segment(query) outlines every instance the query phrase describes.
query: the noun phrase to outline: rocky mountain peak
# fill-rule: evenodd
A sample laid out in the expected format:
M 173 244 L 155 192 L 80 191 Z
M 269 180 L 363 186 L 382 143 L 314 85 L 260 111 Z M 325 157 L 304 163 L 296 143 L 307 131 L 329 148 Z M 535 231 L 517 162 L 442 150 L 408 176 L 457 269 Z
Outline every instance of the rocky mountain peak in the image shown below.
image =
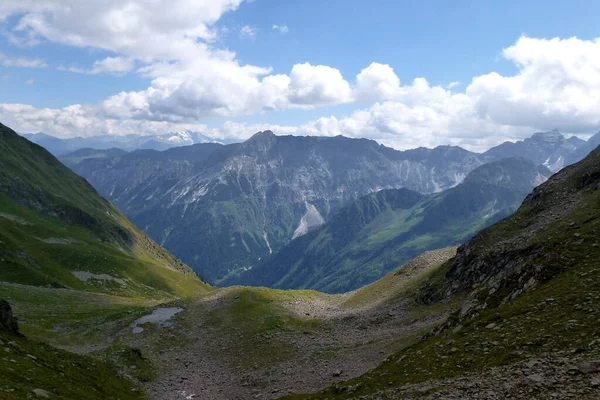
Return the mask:
M 273 132 L 269 130 L 264 130 L 266 131 L 261 131 L 256 133 L 245 142 L 243 143 L 246 148 L 254 148 L 256 147 L 261 150 L 265 150 L 275 143 L 278 137 Z
M 259 140 L 264 139 L 277 137 L 276 136 L 271 130 L 266 130 L 264 131 L 260 131 L 256 133 L 249 139 L 247 140 Z
M 546 143 L 551 144 L 559 143 L 565 140 L 564 136 L 560 133 L 558 129 L 554 129 L 554 130 L 546 132 L 538 132 L 533 134 L 531 138 L 533 141 Z

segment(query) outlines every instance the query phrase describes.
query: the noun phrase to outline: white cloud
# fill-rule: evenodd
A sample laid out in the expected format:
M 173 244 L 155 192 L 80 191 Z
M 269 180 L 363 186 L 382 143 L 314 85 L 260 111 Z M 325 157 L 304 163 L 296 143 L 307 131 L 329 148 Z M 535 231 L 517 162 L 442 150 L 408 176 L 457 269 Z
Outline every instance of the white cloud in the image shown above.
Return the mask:
M 108 57 L 104 59 L 95 62 L 91 71 L 89 72 L 92 74 L 104 73 L 104 72 L 117 74 L 121 74 L 126 73 L 130 71 L 134 68 L 135 64 L 133 60 L 127 58 L 121 57 Z
M 35 83 L 35 79 L 31 78 L 27 80 L 26 79 L 25 84 L 29 85 L 33 85 Z
M 46 62 L 42 59 L 35 58 L 35 59 L 28 58 L 14 57 L 9 57 L 0 52 L 0 65 L 7 67 L 37 68 L 42 68 L 48 66 Z
M 106 73 L 116 75 L 123 75 L 131 71 L 135 66 L 135 61 L 131 59 L 122 57 L 108 57 L 102 60 L 95 61 L 93 65 L 90 69 L 87 69 L 75 66 L 61 66 L 57 67 L 58 70 L 63 71 L 82 74 L 89 74 L 93 75 L 97 74 Z
M 563 39 L 537 39 L 523 36 L 515 44 L 503 50 L 504 57 L 513 62 L 520 68 L 518 74 L 511 76 L 503 76 L 494 72 L 474 78 L 466 90 L 467 95 L 472 98 L 479 117 L 489 119 L 499 124 L 522 126 L 535 126 L 541 129 L 551 129 L 555 127 L 571 132 L 582 132 L 597 129 L 600 125 L 600 39 L 584 40 L 575 38 Z
M 454 82 L 451 82 L 447 85 L 446 86 L 447 89 L 451 89 L 453 88 L 461 85 L 461 82 L 457 81 L 452 81 Z
M 277 24 L 272 26 L 272 29 L 282 34 L 287 34 L 289 31 L 289 29 L 287 25 L 277 25 Z
M 357 75 L 355 93 L 355 97 L 360 101 L 364 101 L 369 102 L 386 99 L 392 99 L 398 97 L 401 91 L 400 80 L 390 66 L 377 63 L 373 63 L 364 69 Z
M 125 2 L 118 0 L 3 0 L 0 6 L 0 19 L 13 15 L 20 15 L 16 28 L 11 32 L 14 37 L 42 38 L 54 42 L 79 47 L 93 47 L 107 50 L 137 58 L 150 60 L 165 59 L 178 59 L 182 57 L 194 57 L 204 45 L 198 41 L 211 41 L 216 34 L 211 27 L 224 13 L 236 9 L 243 0 L 154 0 L 150 2 L 143 0 L 132 0 Z
M 244 25 L 240 30 L 240 37 L 245 38 L 253 38 L 255 37 L 257 32 L 257 28 L 249 26 L 250 25 Z
M 29 109 L 31 117 L 20 111 L 26 106 L 3 105 L 3 119 L 14 113 L 15 127 L 22 131 L 37 130 L 66 135 L 82 134 L 78 127 L 90 133 L 113 132 L 117 130 L 143 132 L 186 125 L 195 126 L 204 118 L 227 118 L 293 108 L 311 108 L 336 104 L 357 103 L 363 108 L 343 117 L 337 116 L 325 117 L 297 127 L 285 127 L 287 132 L 368 136 L 399 147 L 447 143 L 460 144 L 477 148 L 504 138 L 519 138 L 536 130 L 558 128 L 568 133 L 597 131 L 600 123 L 600 40 L 520 38 L 502 52 L 503 56 L 519 68 L 514 74 L 504 75 L 495 72 L 475 77 L 461 90 L 457 90 L 457 81 L 446 86 L 432 85 L 422 76 L 403 84 L 390 65 L 371 63 L 354 77 L 344 77 L 334 66 L 312 65 L 301 60 L 286 74 L 273 74 L 268 66 L 246 65 L 238 60 L 235 53 L 216 46 L 218 31 L 214 24 L 225 13 L 236 9 L 243 0 L 132 0 L 125 2 L 114 0 L 5 0 L 0 3 L 0 19 L 16 15 L 17 25 L 9 34 L 13 40 L 33 44 L 41 40 L 85 48 L 100 49 L 114 53 L 113 57 L 106 58 L 85 69 L 74 66 L 62 67 L 67 71 L 122 74 L 132 71 L 152 81 L 145 90 L 118 93 L 97 104 L 63 109 Z
M 344 103 L 351 101 L 351 91 L 349 83 L 345 81 L 339 70 L 326 66 L 321 65 L 313 66 L 307 62 L 303 64 L 297 64 L 293 67 L 290 75 L 289 94 L 289 100 L 291 104 L 309 106 Z

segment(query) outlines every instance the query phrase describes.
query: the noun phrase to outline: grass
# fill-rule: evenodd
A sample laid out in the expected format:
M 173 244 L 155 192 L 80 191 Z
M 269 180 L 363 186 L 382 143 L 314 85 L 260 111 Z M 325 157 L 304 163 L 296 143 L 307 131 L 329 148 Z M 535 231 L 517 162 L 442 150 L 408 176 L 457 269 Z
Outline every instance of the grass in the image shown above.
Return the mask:
M 342 307 L 353 308 L 372 306 L 397 300 L 399 294 L 409 292 L 417 287 L 445 261 L 454 255 L 456 251 L 456 247 L 437 250 L 425 253 L 373 283 L 356 290 L 342 305 Z M 430 260 L 433 257 L 440 260 L 437 265 L 433 264 Z
M 208 322 L 211 326 L 215 327 L 224 335 L 229 335 L 232 339 L 231 347 L 227 351 L 235 355 L 235 363 L 243 369 L 255 368 L 273 364 L 293 357 L 295 350 L 285 339 L 285 334 L 295 334 L 314 331 L 322 324 L 320 320 L 309 317 L 292 316 L 277 303 L 285 301 L 294 301 L 303 297 L 318 296 L 322 295 L 312 291 L 282 291 L 263 288 L 232 288 L 227 294 L 226 304 L 210 312 Z
M 147 313 L 148 308 L 157 303 L 149 300 L 115 296 L 105 294 L 63 289 L 53 289 L 2 283 L 0 287 L 0 298 L 6 299 L 13 307 L 14 313 L 18 318 L 21 329 L 27 337 L 57 345 L 72 346 L 101 343 L 118 332 L 142 314 Z
M 374 370 L 361 377 L 340 384 L 328 389 L 322 394 L 289 396 L 288 399 L 341 399 L 371 395 L 382 389 L 413 383 L 457 377 L 494 367 L 522 361 L 550 351 L 569 351 L 588 352 L 590 341 L 600 338 L 600 327 L 597 322 L 600 315 L 600 291 L 598 285 L 600 278 L 600 265 L 587 265 L 563 273 L 555 279 L 509 303 L 496 308 L 482 311 L 474 318 L 461 323 L 439 335 L 430 337 L 396 354 Z M 355 388 L 350 396 L 347 388 Z
M 37 342 L 0 333 L 0 397 L 7 400 L 19 400 L 34 397 L 33 390 L 41 389 L 51 393 L 51 398 L 64 399 L 98 400 L 105 399 L 138 400 L 146 398 L 139 388 L 129 381 L 121 377 L 105 362 L 88 357 L 78 355 L 54 348 L 48 345 Z

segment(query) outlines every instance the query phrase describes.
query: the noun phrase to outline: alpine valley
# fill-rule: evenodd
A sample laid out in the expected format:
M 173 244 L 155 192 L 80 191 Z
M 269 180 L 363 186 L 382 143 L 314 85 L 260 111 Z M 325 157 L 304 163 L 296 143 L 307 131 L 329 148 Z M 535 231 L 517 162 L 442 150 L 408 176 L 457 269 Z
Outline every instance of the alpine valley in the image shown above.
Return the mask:
M 595 399 L 600 397 L 600 246 L 600 148 L 555 173 L 527 157 L 489 160 L 483 155 L 446 147 L 398 152 L 365 140 L 279 137 L 263 132 L 242 145 L 203 144 L 159 151 L 108 152 L 80 151 L 69 159 L 74 168 L 108 167 L 91 174 L 123 200 L 123 208 L 148 205 L 147 213 L 158 213 L 169 195 L 175 207 L 228 217 L 219 225 L 197 225 L 207 239 L 228 227 L 224 222 L 254 222 L 261 235 L 267 228 L 262 217 L 290 221 L 289 237 L 247 272 L 226 277 L 282 288 L 317 288 L 342 294 L 248 286 L 216 288 L 203 282 L 192 269 L 143 233 L 87 183 L 41 147 L 0 124 L 0 384 L 0 399 L 54 398 L 59 399 L 443 399 L 558 398 Z M 546 149 L 549 133 L 524 142 L 527 148 Z M 123 183 L 137 182 L 138 197 Z M 419 180 L 407 171 L 421 171 Z
M 556 130 L 537 134 L 522 142 L 504 143 L 481 154 L 450 146 L 398 151 L 369 140 L 332 137 L 275 136 L 271 131 L 259 132 L 244 143 L 226 145 L 210 143 L 173 148 L 165 151 L 140 150 L 118 155 L 88 150 L 84 158 L 79 152 L 62 156 L 62 160 L 111 201 L 152 238 L 189 265 L 211 284 L 257 284 L 285 288 L 310 288 L 334 292 L 351 290 L 379 278 L 424 251 L 461 243 L 482 228 L 513 212 L 530 190 L 562 167 L 587 155 L 600 135 L 595 135 L 587 142 L 575 137 L 567 139 Z M 404 195 L 387 192 L 375 196 L 378 191 L 401 188 L 413 191 Z M 330 224 L 316 232 L 312 232 L 329 221 L 337 227 L 337 232 Z M 347 230 L 347 219 L 353 219 L 353 229 Z M 523 158 L 518 161 L 503 161 L 515 157 Z M 305 253 L 305 245 L 316 252 Z M 301 258 L 306 261 L 305 266 L 297 265 Z M 332 244 L 324 237 L 331 237 L 336 243 Z

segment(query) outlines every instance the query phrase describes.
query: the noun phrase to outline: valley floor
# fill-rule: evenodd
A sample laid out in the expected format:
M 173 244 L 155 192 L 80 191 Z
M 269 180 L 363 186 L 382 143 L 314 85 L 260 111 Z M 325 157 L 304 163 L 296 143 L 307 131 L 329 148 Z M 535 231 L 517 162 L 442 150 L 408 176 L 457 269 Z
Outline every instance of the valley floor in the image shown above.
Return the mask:
M 153 365 L 160 366 L 160 377 L 145 385 L 150 396 L 155 399 L 198 398 L 205 399 L 273 399 L 287 394 L 317 391 L 333 383 L 359 376 L 378 365 L 388 356 L 421 338 L 424 333 L 447 318 L 452 306 L 428 310 L 417 310 L 410 299 L 398 302 L 388 302 L 389 288 L 374 289 L 366 294 L 371 297 L 357 302 L 360 292 L 332 296 L 310 291 L 277 291 L 261 288 L 236 287 L 221 290 L 185 307 L 185 311 L 176 316 L 170 328 L 151 328 L 141 334 L 127 338 L 129 345 L 141 348 L 143 354 L 152 354 Z M 433 257 L 430 263 L 421 265 L 420 274 L 439 263 L 439 258 Z
M 456 249 L 452 248 L 424 254 L 402 268 L 371 285 L 345 295 L 329 295 L 312 291 L 283 291 L 264 288 L 236 287 L 215 290 L 198 296 L 165 304 L 154 303 L 149 299 L 138 300 L 78 291 L 28 287 L 25 291 L 21 285 L 0 284 L 0 297 L 8 298 L 13 305 L 23 332 L 29 339 L 40 341 L 105 362 L 143 388 L 151 399 L 270 399 L 292 394 L 318 391 L 332 384 L 360 376 L 399 350 L 416 342 L 433 327 L 444 321 L 455 308 L 456 304 L 425 306 L 416 303 L 410 289 L 454 254 Z M 169 307 L 179 307 L 169 320 L 160 321 L 140 318 Z M 39 384 L 33 379 L 16 390 L 27 393 Z M 43 387 L 50 392 L 57 392 L 59 387 Z M 5 390 L 17 384 L 8 382 Z

